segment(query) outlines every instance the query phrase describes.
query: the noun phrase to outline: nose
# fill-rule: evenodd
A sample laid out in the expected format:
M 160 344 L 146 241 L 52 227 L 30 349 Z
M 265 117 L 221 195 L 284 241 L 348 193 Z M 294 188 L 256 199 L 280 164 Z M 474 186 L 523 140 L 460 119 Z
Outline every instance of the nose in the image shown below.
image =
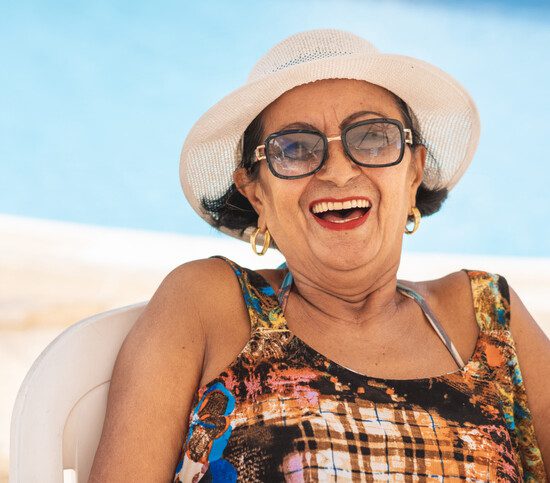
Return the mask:
M 348 158 L 345 152 L 340 136 L 328 137 L 327 158 L 322 168 L 315 175 L 320 179 L 330 181 L 337 186 L 344 186 L 352 179 L 361 174 L 361 167 Z

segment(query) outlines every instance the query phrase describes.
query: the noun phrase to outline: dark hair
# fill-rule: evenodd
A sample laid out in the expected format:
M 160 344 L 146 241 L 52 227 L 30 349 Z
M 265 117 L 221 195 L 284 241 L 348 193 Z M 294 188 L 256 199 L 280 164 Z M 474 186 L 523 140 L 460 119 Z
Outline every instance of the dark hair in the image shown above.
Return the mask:
M 233 183 L 221 197 L 214 199 L 202 198 L 201 203 L 203 208 L 212 214 L 215 228 L 224 227 L 233 230 L 238 230 L 241 235 L 250 226 L 256 227 L 258 216 L 247 198 L 241 194 Z M 244 131 L 242 158 L 239 166 L 246 169 L 249 179 L 253 180 L 257 179 L 260 163 L 252 163 L 255 148 L 262 143 L 263 126 L 262 121 L 262 112 L 259 113 Z M 435 189 L 428 189 L 422 181 L 417 191 L 416 198 L 416 205 L 422 216 L 429 216 L 439 211 L 448 194 L 447 188 Z M 427 156 L 433 158 L 431 153 L 421 135 L 417 118 L 406 103 L 399 97 L 390 91 L 388 91 L 394 99 L 403 117 L 405 127 L 411 129 L 413 141 L 412 148 L 419 145 L 425 146 L 427 150 Z M 409 221 L 413 220 L 413 216 L 409 216 Z

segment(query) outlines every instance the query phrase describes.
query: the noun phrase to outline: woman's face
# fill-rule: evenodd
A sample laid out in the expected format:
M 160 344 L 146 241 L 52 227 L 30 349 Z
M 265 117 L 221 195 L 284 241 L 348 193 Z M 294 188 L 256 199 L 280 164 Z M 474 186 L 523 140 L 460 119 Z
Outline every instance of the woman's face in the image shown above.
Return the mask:
M 258 226 L 263 230 L 268 229 L 289 264 L 321 263 L 334 269 L 348 270 L 365 264 L 374 259 L 381 263 L 389 263 L 399 259 L 407 215 L 415 204 L 416 191 L 422 180 L 425 152 L 423 146 L 412 150 L 407 143 L 402 161 L 397 165 L 379 168 L 362 167 L 354 163 L 346 156 L 341 141 L 328 142 L 328 158 L 320 171 L 308 177 L 290 180 L 277 178 L 269 170 L 266 161 L 261 161 L 258 179 L 248 183 L 243 169 L 235 172 L 235 180 L 241 191 L 249 200 L 259 215 Z M 393 98 L 384 88 L 364 81 L 347 79 L 328 79 L 298 86 L 286 92 L 264 109 L 262 118 L 264 129 L 262 140 L 270 134 L 296 123 L 306 123 L 323 132 L 329 137 L 340 135 L 340 123 L 349 116 L 360 111 L 369 111 L 374 113 L 358 115 L 352 122 L 380 117 L 404 120 Z M 342 224 L 343 230 L 337 223 L 327 224 L 328 220 L 338 220 L 327 215 L 324 224 L 311 208 L 326 198 L 335 199 L 369 199 L 371 207 L 364 221 L 357 226 Z M 351 216 L 363 214 L 364 209 Z

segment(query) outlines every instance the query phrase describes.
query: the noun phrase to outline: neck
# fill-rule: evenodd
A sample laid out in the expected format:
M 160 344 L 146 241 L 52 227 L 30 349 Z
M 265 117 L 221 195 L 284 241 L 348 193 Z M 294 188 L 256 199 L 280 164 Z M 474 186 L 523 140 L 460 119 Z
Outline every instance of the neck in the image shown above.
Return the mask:
M 401 312 L 408 300 L 396 290 L 398 262 L 383 271 L 362 267 L 352 270 L 326 272 L 326 267 L 323 267 L 323 273 L 310 269 L 305 272 L 297 268 L 291 270 L 294 286 L 289 297 L 286 313 L 288 319 L 288 306 L 297 323 L 315 320 L 316 329 L 325 332 L 349 328 L 353 328 L 354 332 L 384 326 Z

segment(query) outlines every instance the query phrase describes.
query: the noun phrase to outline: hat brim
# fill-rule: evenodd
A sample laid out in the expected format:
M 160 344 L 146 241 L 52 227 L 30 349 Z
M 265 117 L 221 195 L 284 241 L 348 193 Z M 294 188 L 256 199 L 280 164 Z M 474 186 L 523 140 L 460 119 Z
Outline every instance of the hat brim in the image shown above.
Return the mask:
M 323 79 L 342 78 L 363 80 L 382 86 L 402 98 L 409 106 L 417 117 L 421 133 L 432 155 L 426 161 L 423 182 L 429 189 L 453 188 L 470 164 L 478 144 L 480 131 L 479 114 L 475 104 L 466 90 L 452 77 L 440 69 L 422 60 L 405 56 L 372 52 L 321 59 L 286 67 L 250 82 L 228 94 L 203 114 L 188 133 L 180 157 L 180 181 L 185 195 L 194 210 L 211 225 L 216 226 L 211 213 L 202 206 L 201 199 L 218 199 L 229 189 L 233 182 L 232 174 L 240 161 L 240 141 L 244 131 L 257 114 L 285 92 L 296 86 Z M 224 232 L 238 239 L 247 240 L 250 233 L 220 228 Z

